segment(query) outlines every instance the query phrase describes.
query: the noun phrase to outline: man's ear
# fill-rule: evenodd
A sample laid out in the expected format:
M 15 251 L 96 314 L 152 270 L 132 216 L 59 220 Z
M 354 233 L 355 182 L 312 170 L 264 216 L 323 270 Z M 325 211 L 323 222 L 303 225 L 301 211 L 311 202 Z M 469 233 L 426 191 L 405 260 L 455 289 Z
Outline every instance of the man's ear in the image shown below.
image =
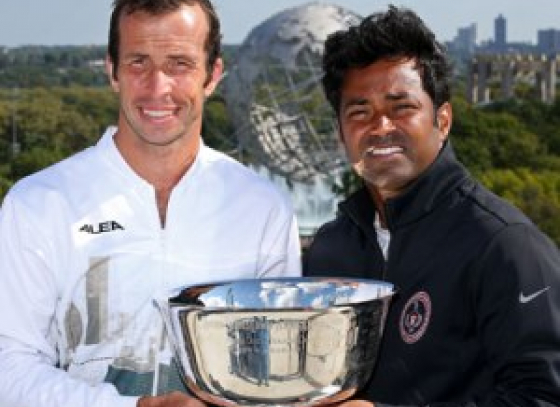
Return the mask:
M 109 56 L 107 55 L 105 58 L 105 68 L 107 76 L 108 76 L 109 82 L 113 90 L 118 93 L 119 91 L 119 86 L 118 81 L 116 78 L 117 74 L 115 70 L 116 70 L 116 67 L 115 67 L 113 62 Z
M 452 121 L 452 105 L 448 102 L 444 102 L 437 110 L 436 115 L 436 119 L 437 127 L 440 133 L 443 142 L 447 138 L 451 129 Z
M 211 72 L 207 82 L 205 85 L 205 96 L 208 98 L 212 94 L 219 83 L 222 77 L 224 68 L 224 64 L 222 58 L 217 58 L 212 68 L 212 72 Z

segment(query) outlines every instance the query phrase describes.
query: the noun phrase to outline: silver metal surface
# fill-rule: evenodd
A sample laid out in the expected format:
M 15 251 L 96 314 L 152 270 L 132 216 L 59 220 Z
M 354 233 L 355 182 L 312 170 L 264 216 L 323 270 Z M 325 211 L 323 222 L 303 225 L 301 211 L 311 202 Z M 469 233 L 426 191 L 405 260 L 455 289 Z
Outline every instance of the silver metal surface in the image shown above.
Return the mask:
M 243 280 L 179 288 L 158 302 L 176 356 L 188 387 L 204 401 L 224 406 L 235 405 L 310 405 L 331 403 L 350 397 L 367 381 L 374 366 L 388 308 L 394 289 L 390 283 L 368 280 L 333 278 L 287 278 L 275 279 Z

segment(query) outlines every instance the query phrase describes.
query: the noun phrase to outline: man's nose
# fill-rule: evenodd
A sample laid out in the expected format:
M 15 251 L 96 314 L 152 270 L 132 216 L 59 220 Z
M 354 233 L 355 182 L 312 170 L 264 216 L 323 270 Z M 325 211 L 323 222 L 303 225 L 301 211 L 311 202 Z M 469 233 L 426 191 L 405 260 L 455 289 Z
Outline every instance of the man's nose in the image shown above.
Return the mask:
M 391 118 L 384 114 L 380 114 L 373 122 L 374 122 L 374 132 L 375 134 L 384 135 L 394 130 L 395 129 L 395 125 L 393 121 Z
M 148 85 L 151 90 L 155 96 L 165 95 L 171 92 L 172 86 L 172 78 L 161 69 L 156 69 L 151 72 L 149 79 L 149 83 Z

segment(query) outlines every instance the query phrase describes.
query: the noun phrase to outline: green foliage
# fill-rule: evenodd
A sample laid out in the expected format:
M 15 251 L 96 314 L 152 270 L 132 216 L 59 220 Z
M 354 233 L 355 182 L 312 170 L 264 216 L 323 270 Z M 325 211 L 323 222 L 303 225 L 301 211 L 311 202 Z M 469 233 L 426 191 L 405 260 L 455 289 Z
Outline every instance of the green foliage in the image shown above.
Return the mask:
M 537 173 L 525 168 L 518 169 L 498 170 L 489 171 L 480 177 L 482 183 L 497 194 L 503 197 L 519 208 L 549 236 L 558 244 L 560 240 L 560 173 L 547 171 Z
M 0 162 L 0 176 L 0 200 L 6 194 L 8 190 L 13 184 L 9 176 L 9 174 L 11 167 L 7 160 L 2 159 Z
M 6 189 L 20 178 L 38 170 L 94 143 L 107 126 L 115 122 L 118 108 L 114 94 L 108 87 L 98 88 L 71 87 L 69 88 L 40 88 L 12 90 L 0 89 L 0 159 L 3 164 L 0 168 L 0 191 L 2 197 Z
M 24 88 L 39 87 L 70 86 L 74 85 L 103 87 L 107 85 L 107 81 L 103 64 L 106 51 L 106 46 L 60 46 L 56 47 L 34 46 L 26 46 L 10 49 L 0 50 L 0 87 L 15 87 Z
M 521 118 L 505 111 L 495 111 L 478 109 L 466 104 L 460 98 L 454 105 L 454 114 L 452 132 L 453 143 L 458 156 L 465 165 L 475 173 L 479 173 L 496 168 L 534 167 L 536 158 L 546 150 L 540 141 L 538 136 L 528 130 Z
M 45 147 L 35 146 L 27 150 L 23 151 L 14 157 L 11 166 L 11 176 L 15 179 L 19 179 L 48 166 L 60 160 L 66 156 L 59 151 L 54 151 Z
M 231 152 L 235 150 L 236 146 L 236 142 L 233 137 L 234 132 L 233 125 L 228 115 L 225 100 L 219 95 L 215 95 L 208 99 L 205 106 L 205 110 L 203 118 L 203 125 L 202 132 L 205 144 L 220 151 Z
M 6 194 L 13 184 L 14 183 L 7 179 L 2 176 L 0 176 L 0 196 L 2 197 Z

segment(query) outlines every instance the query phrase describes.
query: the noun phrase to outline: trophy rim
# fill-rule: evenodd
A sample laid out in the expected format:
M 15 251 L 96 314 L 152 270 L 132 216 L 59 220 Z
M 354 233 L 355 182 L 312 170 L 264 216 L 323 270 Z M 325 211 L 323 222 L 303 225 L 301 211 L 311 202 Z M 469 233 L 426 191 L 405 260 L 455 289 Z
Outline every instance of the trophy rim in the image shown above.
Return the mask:
M 309 310 L 309 305 L 279 306 L 244 306 L 231 304 L 227 305 L 209 305 L 202 303 L 198 304 L 192 303 L 202 295 L 213 289 L 221 287 L 237 287 L 248 285 L 268 283 L 284 283 L 292 285 L 314 283 L 329 283 L 342 286 L 354 284 L 382 287 L 388 291 L 373 298 L 356 299 L 351 301 L 335 304 L 325 304 L 321 306 L 313 306 L 313 310 L 321 310 L 336 309 L 376 301 L 389 301 L 399 291 L 393 283 L 383 280 L 348 277 L 338 277 L 305 276 L 301 277 L 274 277 L 231 279 L 221 280 L 213 282 L 193 284 L 187 284 L 169 291 L 163 296 L 170 306 L 190 305 L 188 306 L 214 312 L 245 312 L 256 311 L 263 312 L 272 311 L 279 312 L 284 311 Z

